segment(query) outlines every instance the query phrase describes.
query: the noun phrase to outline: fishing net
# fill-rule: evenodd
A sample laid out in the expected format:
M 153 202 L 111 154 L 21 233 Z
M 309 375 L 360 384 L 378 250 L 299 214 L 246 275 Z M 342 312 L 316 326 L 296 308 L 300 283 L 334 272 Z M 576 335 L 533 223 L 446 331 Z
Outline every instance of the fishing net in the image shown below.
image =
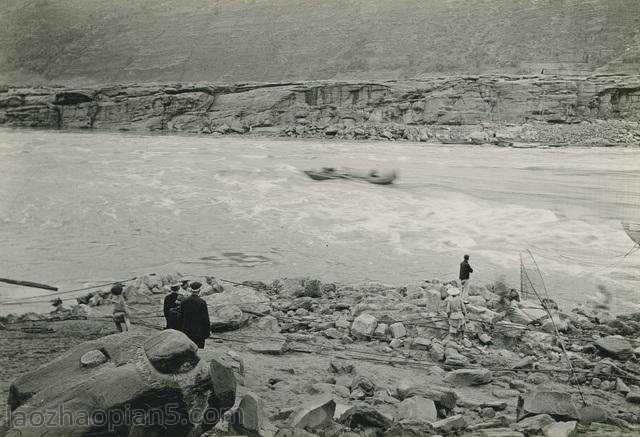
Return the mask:
M 525 251 L 520 254 L 520 291 L 521 299 L 529 299 L 542 300 L 549 299 L 545 284 L 540 270 L 530 251 Z

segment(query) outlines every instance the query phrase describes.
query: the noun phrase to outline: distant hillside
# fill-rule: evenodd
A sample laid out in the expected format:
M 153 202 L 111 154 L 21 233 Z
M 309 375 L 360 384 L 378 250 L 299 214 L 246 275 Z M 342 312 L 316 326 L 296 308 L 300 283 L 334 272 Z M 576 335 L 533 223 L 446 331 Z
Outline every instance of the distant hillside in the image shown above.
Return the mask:
M 499 72 L 512 73 L 536 73 L 558 70 L 571 73 L 601 69 L 628 70 L 640 66 L 640 0 L 237 0 L 3 0 L 0 12 L 0 82 L 26 83 L 88 83 L 156 81 L 206 81 L 213 82 L 274 81 L 324 79 L 388 79 L 440 74 Z

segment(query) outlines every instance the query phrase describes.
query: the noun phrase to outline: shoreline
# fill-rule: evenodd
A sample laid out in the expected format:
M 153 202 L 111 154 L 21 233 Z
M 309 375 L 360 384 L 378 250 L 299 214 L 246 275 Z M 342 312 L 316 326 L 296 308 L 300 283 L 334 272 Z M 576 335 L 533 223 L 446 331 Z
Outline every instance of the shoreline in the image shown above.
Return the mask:
M 179 137 L 208 139 L 255 140 L 263 139 L 276 141 L 299 142 L 317 142 L 329 144 L 339 143 L 356 144 L 373 143 L 377 145 L 396 143 L 409 146 L 424 147 L 474 147 L 492 149 L 581 149 L 592 150 L 626 148 L 640 148 L 640 139 L 636 142 L 612 143 L 583 143 L 569 144 L 547 143 L 533 143 L 515 142 L 511 144 L 503 144 L 463 142 L 443 142 L 412 140 L 401 138 L 389 139 L 385 138 L 357 137 L 352 138 L 321 135 L 297 136 L 287 135 L 284 130 L 281 134 L 256 133 L 252 132 L 242 133 L 218 133 L 208 134 L 179 131 L 131 131 L 127 130 L 70 128 L 10 126 L 0 124 L 0 133 L 4 131 L 8 132 L 31 131 L 49 133 L 90 134 L 101 134 L 141 136 L 148 137 Z M 630 127 L 636 128 L 635 123 L 630 123 Z

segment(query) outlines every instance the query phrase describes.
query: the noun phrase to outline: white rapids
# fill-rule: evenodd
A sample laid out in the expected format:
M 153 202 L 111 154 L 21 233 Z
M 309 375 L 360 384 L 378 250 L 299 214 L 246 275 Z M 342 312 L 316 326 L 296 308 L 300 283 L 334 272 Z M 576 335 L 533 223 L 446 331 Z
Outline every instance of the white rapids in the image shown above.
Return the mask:
M 451 146 L 388 142 L 325 142 L 318 140 L 283 140 L 249 137 L 168 136 L 2 129 L 0 135 L 0 276 L 52 284 L 68 289 L 158 271 L 181 271 L 194 274 L 205 273 L 232 280 L 267 280 L 288 276 L 309 276 L 338 281 L 378 280 L 399 285 L 431 277 L 454 279 L 463 253 L 469 253 L 475 273 L 471 279 L 481 284 L 504 276 L 514 287 L 519 288 L 519 252 L 530 248 L 541 267 L 551 295 L 564 302 L 580 302 L 597 295 L 597 284 L 604 284 L 616 297 L 619 311 L 637 311 L 640 253 L 622 257 L 634 245 L 620 226 L 623 218 L 637 221 L 640 216 L 640 148 L 610 148 L 517 149 L 482 146 Z M 381 186 L 345 180 L 311 181 L 300 170 L 338 165 L 355 168 L 396 168 L 400 179 L 392 186 Z M 43 293 L 39 290 L 0 284 L 0 301 Z M 16 311 L 16 307 L 0 306 L 0 313 Z

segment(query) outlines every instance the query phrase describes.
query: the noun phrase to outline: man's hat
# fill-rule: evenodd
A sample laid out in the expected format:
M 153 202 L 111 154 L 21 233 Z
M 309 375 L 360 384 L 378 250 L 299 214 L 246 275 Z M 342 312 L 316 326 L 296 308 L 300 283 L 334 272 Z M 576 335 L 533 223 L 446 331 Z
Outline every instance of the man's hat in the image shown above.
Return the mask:
M 181 287 L 179 283 L 173 283 L 175 284 L 171 284 L 169 288 L 170 288 L 171 291 L 178 291 L 182 288 Z
M 202 284 L 199 282 L 195 281 L 190 283 L 190 288 L 195 291 L 197 291 L 201 288 Z
M 451 296 L 456 296 L 460 294 L 460 289 L 456 287 L 448 287 L 447 289 L 447 293 Z
M 464 257 L 465 260 L 468 260 L 469 259 L 469 255 L 467 254 L 465 254 Z

